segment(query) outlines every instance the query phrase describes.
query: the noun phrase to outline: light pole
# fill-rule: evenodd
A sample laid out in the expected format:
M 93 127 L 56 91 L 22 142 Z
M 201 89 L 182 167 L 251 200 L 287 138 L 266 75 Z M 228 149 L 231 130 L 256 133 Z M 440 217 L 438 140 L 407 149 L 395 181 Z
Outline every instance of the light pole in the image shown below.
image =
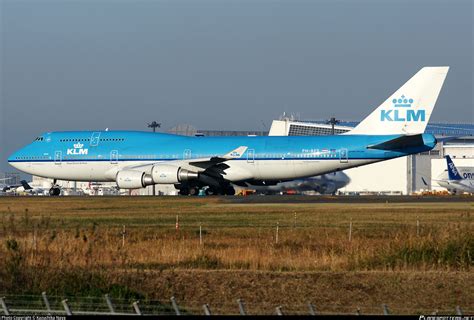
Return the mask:
M 152 128 L 153 132 L 156 132 L 156 128 L 160 128 L 161 127 L 161 123 L 156 123 L 158 122 L 154 121 L 153 122 L 148 124 L 148 127 L 151 128 Z
M 149 122 L 147 126 L 152 129 L 154 133 L 156 132 L 156 128 L 160 128 L 161 127 L 161 123 L 156 123 L 158 122 L 154 121 L 150 123 Z M 153 192 L 152 190 L 152 195 L 155 196 L 156 194 L 155 185 L 154 183 L 152 187 Z
M 331 130 L 331 135 L 335 135 L 335 125 L 340 123 L 340 120 L 338 120 L 334 117 L 331 117 L 327 122 L 326 120 L 326 124 L 331 124 L 332 129 Z

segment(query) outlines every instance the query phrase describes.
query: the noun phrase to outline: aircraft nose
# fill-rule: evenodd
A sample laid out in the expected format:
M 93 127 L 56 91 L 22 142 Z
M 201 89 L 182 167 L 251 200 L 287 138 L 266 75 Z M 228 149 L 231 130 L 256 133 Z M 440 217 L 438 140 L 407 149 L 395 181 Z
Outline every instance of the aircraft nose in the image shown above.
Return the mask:
M 9 156 L 7 160 L 10 165 L 17 169 L 18 169 L 17 163 L 19 156 L 18 150 Z
M 17 150 L 11 154 L 9 156 L 7 159 L 8 163 L 13 167 L 20 170 L 22 158 L 24 154 L 24 149 L 26 148 L 22 148 L 18 150 Z
M 18 151 L 16 151 L 14 152 L 8 156 L 8 157 L 7 161 L 10 162 L 14 162 L 15 160 L 16 158 L 17 160 L 18 155 Z

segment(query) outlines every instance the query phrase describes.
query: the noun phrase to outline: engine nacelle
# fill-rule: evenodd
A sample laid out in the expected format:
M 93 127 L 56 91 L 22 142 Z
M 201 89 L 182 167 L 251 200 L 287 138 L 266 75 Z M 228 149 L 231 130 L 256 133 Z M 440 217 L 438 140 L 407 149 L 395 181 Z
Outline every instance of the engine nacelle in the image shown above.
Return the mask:
M 142 171 L 128 170 L 122 170 L 117 173 L 116 180 L 117 186 L 122 189 L 136 189 L 145 187 L 148 185 L 152 185 L 153 183 L 151 176 Z
M 325 182 L 327 183 L 322 183 L 319 187 L 315 188 L 315 191 L 319 192 L 321 194 L 332 194 L 336 192 L 337 190 L 337 188 L 335 184 L 331 182 Z
M 153 167 L 151 175 L 152 179 L 155 184 L 175 184 L 186 181 L 198 179 L 200 175 L 196 172 L 190 171 L 186 169 L 183 169 L 179 167 L 171 165 L 164 164 L 162 165 L 157 165 Z

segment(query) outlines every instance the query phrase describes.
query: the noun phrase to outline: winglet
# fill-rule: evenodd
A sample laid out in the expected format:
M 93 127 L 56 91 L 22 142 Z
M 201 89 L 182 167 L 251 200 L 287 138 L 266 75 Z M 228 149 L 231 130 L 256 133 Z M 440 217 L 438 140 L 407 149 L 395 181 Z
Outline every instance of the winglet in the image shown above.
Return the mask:
M 446 155 L 447 164 L 448 170 L 448 174 L 449 180 L 462 180 L 462 178 L 459 173 L 459 172 L 451 159 L 449 155 Z
M 234 159 L 241 158 L 242 156 L 248 148 L 247 146 L 241 146 L 237 148 L 224 155 L 222 158 L 229 159 Z

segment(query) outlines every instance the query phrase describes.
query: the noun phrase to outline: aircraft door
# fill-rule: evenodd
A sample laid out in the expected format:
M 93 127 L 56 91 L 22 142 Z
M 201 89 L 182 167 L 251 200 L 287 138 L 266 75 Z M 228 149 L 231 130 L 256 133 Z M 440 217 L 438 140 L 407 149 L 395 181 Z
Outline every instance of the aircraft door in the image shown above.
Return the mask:
M 117 164 L 118 162 L 118 150 L 112 150 L 110 153 L 110 163 L 113 164 Z
M 250 163 L 254 163 L 255 155 L 255 150 L 253 149 L 248 149 L 247 154 L 247 162 Z
M 184 160 L 189 159 L 191 159 L 192 153 L 190 149 L 185 149 L 183 153 L 183 158 Z
M 90 140 L 90 146 L 98 146 L 100 140 L 100 136 L 101 132 L 93 132 L 91 137 Z
M 55 151 L 55 155 L 54 160 L 55 158 L 55 164 L 57 165 L 61 165 L 62 159 L 62 151 Z
M 340 151 L 340 163 L 348 163 L 348 150 L 345 148 L 341 148 Z

